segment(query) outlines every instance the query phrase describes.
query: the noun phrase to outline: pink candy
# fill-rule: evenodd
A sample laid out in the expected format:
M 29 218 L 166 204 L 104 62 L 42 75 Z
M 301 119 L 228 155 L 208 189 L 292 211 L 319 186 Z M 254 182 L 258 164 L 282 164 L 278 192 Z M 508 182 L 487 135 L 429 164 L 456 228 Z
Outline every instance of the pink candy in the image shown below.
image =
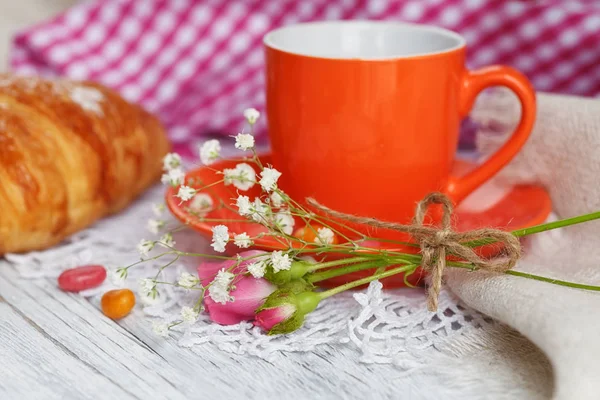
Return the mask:
M 100 265 L 87 265 L 65 270 L 58 278 L 58 285 L 61 290 L 71 292 L 77 292 L 99 286 L 105 279 L 107 274 L 105 268 Z

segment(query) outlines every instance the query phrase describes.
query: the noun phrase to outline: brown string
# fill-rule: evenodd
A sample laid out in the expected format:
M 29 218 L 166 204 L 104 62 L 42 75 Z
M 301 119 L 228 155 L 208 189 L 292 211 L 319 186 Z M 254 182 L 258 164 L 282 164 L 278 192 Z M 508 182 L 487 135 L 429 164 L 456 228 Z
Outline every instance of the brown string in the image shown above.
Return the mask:
M 312 198 L 308 198 L 307 202 L 312 206 L 333 217 L 355 223 L 407 233 L 411 235 L 420 245 L 422 257 L 421 267 L 430 273 L 431 279 L 428 291 L 428 310 L 437 311 L 439 294 L 442 284 L 443 273 L 446 266 L 446 258 L 447 254 L 455 255 L 481 269 L 494 272 L 504 272 L 512 268 L 520 257 L 521 253 L 521 248 L 519 240 L 509 232 L 496 229 L 486 228 L 461 233 L 451 230 L 451 218 L 453 211 L 452 201 L 445 195 L 441 193 L 431 193 L 418 203 L 414 217 L 411 225 L 406 225 L 378 220 L 373 218 L 361 217 L 336 211 L 322 205 Z M 482 239 L 491 239 L 504 244 L 505 257 L 485 259 L 476 254 L 473 248 L 463 245 L 462 243 Z M 443 208 L 441 227 L 437 227 L 424 225 L 424 220 L 431 204 L 440 204 Z

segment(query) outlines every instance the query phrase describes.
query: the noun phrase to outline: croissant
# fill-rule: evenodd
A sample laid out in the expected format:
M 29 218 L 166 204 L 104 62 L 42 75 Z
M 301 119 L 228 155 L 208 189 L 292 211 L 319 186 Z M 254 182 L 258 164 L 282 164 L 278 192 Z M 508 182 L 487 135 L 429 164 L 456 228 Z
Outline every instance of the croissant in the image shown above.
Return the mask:
M 121 210 L 146 188 L 157 180 L 161 173 L 161 158 L 171 149 L 164 130 L 157 119 L 139 107 L 128 103 L 115 92 L 96 83 L 0 75 L 0 254 L 45 249 L 60 242 L 68 236 L 88 226 L 100 218 Z

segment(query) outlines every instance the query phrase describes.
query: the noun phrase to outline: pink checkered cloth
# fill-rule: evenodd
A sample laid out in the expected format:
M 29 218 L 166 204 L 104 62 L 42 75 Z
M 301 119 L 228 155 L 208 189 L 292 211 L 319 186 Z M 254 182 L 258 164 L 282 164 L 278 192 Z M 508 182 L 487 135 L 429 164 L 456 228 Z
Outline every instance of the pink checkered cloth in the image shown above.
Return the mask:
M 527 74 L 538 90 L 593 96 L 600 94 L 600 7 L 597 0 L 582 1 L 390 0 L 202 0 L 95 0 L 82 3 L 53 19 L 15 36 L 11 62 L 13 71 L 24 74 L 61 75 L 76 79 L 91 79 L 117 89 L 125 97 L 158 114 L 166 125 L 177 150 L 186 154 L 197 141 L 213 133 L 230 135 L 243 128 L 242 109 L 252 106 L 262 110 L 264 105 L 262 35 L 276 27 L 301 21 L 329 19 L 381 19 L 418 22 L 442 26 L 463 33 L 469 45 L 468 64 L 473 67 L 496 63 L 512 65 Z M 264 120 L 258 130 L 264 131 Z

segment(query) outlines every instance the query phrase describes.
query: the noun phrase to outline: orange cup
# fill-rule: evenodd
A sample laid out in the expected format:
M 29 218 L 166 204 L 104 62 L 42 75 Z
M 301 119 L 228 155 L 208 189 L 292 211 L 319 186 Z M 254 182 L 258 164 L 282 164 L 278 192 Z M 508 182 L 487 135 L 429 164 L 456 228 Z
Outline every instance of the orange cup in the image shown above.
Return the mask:
M 268 126 L 274 166 L 283 173 L 281 188 L 298 200 L 311 196 L 327 206 L 340 211 L 387 220 L 407 223 L 413 215 L 416 203 L 431 191 L 442 191 L 457 203 L 495 174 L 513 158 L 526 141 L 534 123 L 536 109 L 535 92 L 525 76 L 510 67 L 492 66 L 473 71 L 465 68 L 466 42 L 459 34 L 437 27 L 406 23 L 365 21 L 326 21 L 285 26 L 270 32 L 264 38 L 266 53 L 266 94 Z M 469 113 L 475 98 L 485 87 L 505 85 L 515 92 L 521 102 L 522 117 L 514 133 L 501 149 L 468 175 L 460 177 L 451 174 L 458 141 L 460 121 Z

